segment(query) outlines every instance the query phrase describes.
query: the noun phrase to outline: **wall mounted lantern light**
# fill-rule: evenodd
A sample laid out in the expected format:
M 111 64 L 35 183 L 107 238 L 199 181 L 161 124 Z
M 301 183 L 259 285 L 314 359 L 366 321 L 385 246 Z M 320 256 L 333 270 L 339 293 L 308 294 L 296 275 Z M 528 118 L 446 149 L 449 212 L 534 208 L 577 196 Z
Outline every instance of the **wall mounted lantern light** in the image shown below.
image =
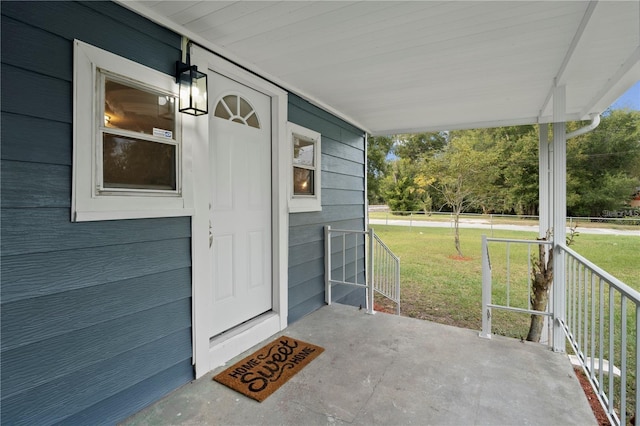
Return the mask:
M 183 38 L 183 61 L 176 61 L 176 81 L 179 85 L 179 111 L 188 114 L 196 116 L 208 114 L 207 89 L 207 75 L 199 71 L 196 65 L 191 65 L 189 60 L 186 54 L 187 48 L 184 41 L 187 38 Z

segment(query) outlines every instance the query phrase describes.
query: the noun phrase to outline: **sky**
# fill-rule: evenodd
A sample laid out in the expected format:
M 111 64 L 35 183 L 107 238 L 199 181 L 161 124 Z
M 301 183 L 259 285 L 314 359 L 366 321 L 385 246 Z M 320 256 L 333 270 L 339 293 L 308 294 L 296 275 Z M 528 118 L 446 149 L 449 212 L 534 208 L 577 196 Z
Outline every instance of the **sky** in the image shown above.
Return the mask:
M 640 111 L 640 81 L 638 81 L 626 92 L 611 105 L 612 109 L 617 109 L 628 108 L 632 110 Z

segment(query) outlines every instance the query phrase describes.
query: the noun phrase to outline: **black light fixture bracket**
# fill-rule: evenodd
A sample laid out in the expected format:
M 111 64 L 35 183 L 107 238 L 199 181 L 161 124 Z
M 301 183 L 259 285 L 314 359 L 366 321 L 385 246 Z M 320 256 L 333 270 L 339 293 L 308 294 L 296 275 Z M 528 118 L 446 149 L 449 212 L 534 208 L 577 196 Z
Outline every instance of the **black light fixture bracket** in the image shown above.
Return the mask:
M 180 112 L 196 116 L 208 114 L 207 89 L 207 75 L 199 71 L 196 65 L 190 65 L 190 59 L 187 54 L 188 46 L 188 40 L 183 36 L 182 61 L 176 61 L 176 68 L 175 75 L 176 81 L 179 85 L 179 110 Z

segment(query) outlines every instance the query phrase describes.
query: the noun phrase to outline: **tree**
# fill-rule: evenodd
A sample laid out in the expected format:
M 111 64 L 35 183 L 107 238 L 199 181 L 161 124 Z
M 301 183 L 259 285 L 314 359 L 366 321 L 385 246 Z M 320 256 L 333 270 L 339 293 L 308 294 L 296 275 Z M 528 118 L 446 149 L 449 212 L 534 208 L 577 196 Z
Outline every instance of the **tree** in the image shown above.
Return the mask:
M 539 244 L 537 257 L 532 255 L 531 282 L 531 296 L 530 301 L 532 309 L 536 311 L 542 312 L 546 311 L 549 299 L 549 292 L 553 282 L 553 247 L 543 244 Z M 544 323 L 544 316 L 536 314 L 531 314 L 530 325 L 526 340 L 534 342 L 539 342 L 542 334 Z M 569 230 L 566 240 L 566 246 L 572 245 L 579 234 L 576 230 L 577 224 Z M 548 230 L 545 237 L 537 240 L 541 241 L 549 241 L 551 238 L 551 231 Z
M 463 133 L 462 135 L 452 138 L 445 149 L 430 159 L 423 161 L 422 169 L 415 179 L 417 186 L 424 190 L 429 186 L 441 194 L 448 206 L 452 209 L 454 217 L 454 242 L 456 250 L 459 256 L 464 256 L 460 247 L 459 228 L 459 215 L 472 206 L 481 205 L 483 189 L 494 179 L 495 167 L 495 153 L 491 151 L 481 151 L 474 149 L 475 140 L 472 133 Z
M 397 135 L 397 142 L 394 147 L 394 153 L 397 157 L 409 160 L 415 162 L 425 158 L 430 157 L 435 153 L 441 151 L 447 143 L 447 138 L 448 134 L 445 132 L 430 132 L 428 133 L 409 134 Z
M 630 201 L 636 187 L 640 185 L 640 112 L 625 110 L 606 111 L 600 124 L 594 131 L 570 140 L 567 145 L 567 200 L 568 214 L 575 216 L 600 216 L 603 210 L 617 210 L 623 207 L 625 202 Z M 578 122 L 572 126 L 579 126 Z
M 544 312 L 547 308 L 549 297 L 549 291 L 553 281 L 553 249 L 544 244 L 538 244 L 538 256 L 532 258 L 531 279 L 531 306 L 533 310 Z M 526 340 L 534 342 L 539 342 L 542 334 L 544 323 L 544 317 L 540 315 L 531 314 L 530 326 Z M 540 240 L 547 241 L 550 239 L 551 234 L 548 230 L 546 237 Z
M 502 148 L 499 155 L 502 160 L 500 168 L 504 182 L 503 211 L 512 211 L 517 214 L 536 215 L 538 211 L 539 197 L 538 189 L 539 185 L 538 170 L 538 132 L 534 126 L 520 126 L 519 130 L 526 128 L 528 132 L 521 132 L 511 139 L 502 140 Z
M 393 137 L 389 136 L 369 136 L 367 140 L 367 195 L 369 204 L 379 204 L 384 202 L 384 195 L 382 192 L 382 183 L 384 178 L 388 172 L 390 166 L 387 157 L 391 151 L 394 143 Z
M 383 182 L 383 191 L 386 203 L 392 211 L 403 212 L 426 210 L 431 208 L 429 194 L 416 183 L 415 179 L 418 172 L 418 168 L 417 164 L 407 159 L 401 158 L 392 162 L 389 172 Z

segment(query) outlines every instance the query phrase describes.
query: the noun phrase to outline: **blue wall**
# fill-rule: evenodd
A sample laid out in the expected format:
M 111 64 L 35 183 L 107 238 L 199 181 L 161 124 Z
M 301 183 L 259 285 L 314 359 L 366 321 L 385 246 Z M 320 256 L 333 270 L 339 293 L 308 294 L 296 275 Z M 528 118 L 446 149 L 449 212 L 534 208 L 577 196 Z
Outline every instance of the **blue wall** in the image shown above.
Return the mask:
M 179 55 L 180 37 L 111 2 L 1 2 L 2 57 L 1 154 L 1 416 L 1 424 L 109 424 L 126 417 L 192 379 L 190 218 L 181 218 L 70 223 L 71 188 L 73 38 L 79 39 L 171 75 Z
M 303 213 L 293 213 L 289 215 L 289 324 L 324 305 L 325 301 L 324 262 L 324 226 L 329 225 L 338 229 L 363 230 L 365 225 L 365 147 L 364 132 L 293 94 L 289 94 L 288 115 L 289 121 L 321 133 L 322 211 Z M 355 305 L 365 304 L 365 295 L 363 290 L 345 286 L 336 286 L 333 290 L 333 301 Z M 357 267 L 353 264 L 356 254 L 355 248 L 348 252 L 347 278 L 352 279 L 357 270 L 359 282 L 364 282 L 364 252 L 363 237 L 358 240 Z M 342 277 L 342 270 L 336 270 L 337 275 Z

